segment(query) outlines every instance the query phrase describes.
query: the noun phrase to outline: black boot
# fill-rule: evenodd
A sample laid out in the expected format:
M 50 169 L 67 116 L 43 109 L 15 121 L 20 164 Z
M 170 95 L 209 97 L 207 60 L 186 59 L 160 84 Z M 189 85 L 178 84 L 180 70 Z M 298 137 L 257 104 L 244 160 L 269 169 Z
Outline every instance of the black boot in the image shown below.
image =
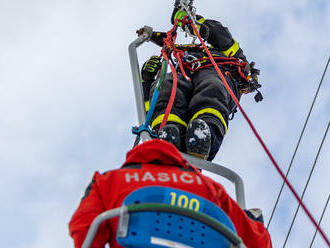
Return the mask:
M 209 153 L 209 157 L 207 159 L 208 161 L 212 161 L 218 152 L 223 140 L 225 131 L 224 126 L 221 126 L 206 122 L 210 128 L 211 132 L 211 148 Z
M 162 130 L 159 131 L 159 138 L 167 141 L 171 143 L 176 146 L 179 150 L 182 150 L 182 142 L 180 130 L 178 126 L 174 124 L 168 124 L 164 126 Z
M 208 125 L 204 120 L 200 119 L 196 119 L 189 123 L 189 124 L 187 128 L 186 135 L 185 143 L 186 145 L 187 153 L 206 160 L 208 158 L 211 147 L 211 131 Z

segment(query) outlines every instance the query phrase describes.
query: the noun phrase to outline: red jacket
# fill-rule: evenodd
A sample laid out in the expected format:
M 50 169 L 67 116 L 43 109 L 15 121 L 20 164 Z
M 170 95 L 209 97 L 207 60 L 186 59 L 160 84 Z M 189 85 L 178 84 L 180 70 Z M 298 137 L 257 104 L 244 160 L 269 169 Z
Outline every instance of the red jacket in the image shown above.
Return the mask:
M 271 241 L 269 234 L 262 223 L 251 220 L 239 206 L 226 192 L 222 185 L 203 175 L 197 170 L 184 170 L 181 168 L 188 168 L 192 166 L 183 158 L 178 150 L 171 144 L 161 140 L 156 139 L 145 142 L 128 152 L 126 161 L 121 169 L 113 170 L 101 175 L 98 171 L 94 175 L 92 183 L 87 189 L 85 194 L 78 208 L 74 214 L 69 224 L 70 235 L 74 239 L 75 247 L 81 247 L 90 225 L 95 217 L 104 211 L 115 208 L 120 207 L 125 197 L 133 191 L 142 187 L 149 186 L 164 186 L 171 187 L 186 191 L 203 197 L 213 202 L 226 212 L 232 221 L 236 229 L 238 234 L 248 248 L 272 248 Z M 93 248 L 104 247 L 105 243 L 110 243 L 111 248 L 121 247 L 116 240 L 116 233 L 117 219 L 113 219 L 108 222 L 102 224 L 93 243 Z M 138 168 L 127 165 L 134 165 L 142 165 Z

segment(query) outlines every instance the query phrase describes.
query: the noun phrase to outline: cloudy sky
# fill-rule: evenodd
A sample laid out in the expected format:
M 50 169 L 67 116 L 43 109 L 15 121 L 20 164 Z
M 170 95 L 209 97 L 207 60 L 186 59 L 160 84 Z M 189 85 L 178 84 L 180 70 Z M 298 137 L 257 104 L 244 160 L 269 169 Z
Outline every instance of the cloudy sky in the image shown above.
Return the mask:
M 34 248 L 72 247 L 72 242 L 68 234 L 67 224 L 95 170 L 104 171 L 119 167 L 124 161 L 126 152 L 132 147 L 135 138 L 130 132 L 131 126 L 138 124 L 127 47 L 136 37 L 135 31 L 145 25 L 153 26 L 155 30 L 166 31 L 171 27 L 169 19 L 174 1 L 154 0 L 135 1 L 89 0 L 0 0 L 0 182 L 1 216 L 0 239 L 1 247 Z M 311 104 L 330 54 L 330 0 L 298 0 L 294 1 L 274 0 L 235 0 L 229 1 L 195 0 L 198 12 L 206 17 L 219 20 L 229 28 L 249 59 L 254 61 L 261 70 L 260 81 L 263 85 L 264 102 L 254 103 L 253 95 L 245 95 L 240 101 L 284 172 L 289 164 Z M 240 113 L 236 113 L 220 152 L 214 161 L 238 172 L 245 182 L 247 206 L 262 208 L 267 223 L 282 182 Z M 291 171 L 289 178 L 297 191 L 301 194 L 330 118 L 330 68 L 326 75 Z M 305 196 L 305 203 L 318 220 L 330 192 L 329 176 L 330 140 L 327 136 Z M 282 247 L 297 204 L 291 193 L 285 188 L 270 228 L 274 247 Z M 304 213 L 300 211 L 286 247 L 309 247 L 315 229 Z M 140 63 L 150 55 L 159 53 L 159 48 L 148 42 L 139 49 Z M 330 209 L 323 218 L 323 229 L 330 235 Z M 232 185 L 220 177 L 212 176 L 227 187 L 229 192 L 233 192 Z M 314 247 L 326 247 L 325 243 L 317 236 Z

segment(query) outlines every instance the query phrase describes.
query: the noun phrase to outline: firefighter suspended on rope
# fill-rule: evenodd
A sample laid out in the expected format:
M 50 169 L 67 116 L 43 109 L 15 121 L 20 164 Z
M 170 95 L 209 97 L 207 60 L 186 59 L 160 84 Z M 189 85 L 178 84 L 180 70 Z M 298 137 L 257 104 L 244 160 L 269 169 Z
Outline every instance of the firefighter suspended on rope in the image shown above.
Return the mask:
M 195 9 L 192 5 L 192 0 L 188 5 L 188 10 L 181 5 L 181 1 L 176 0 L 174 9 L 171 18 L 173 29 L 167 33 L 155 32 L 151 38 L 153 42 L 163 47 L 162 56 L 153 56 L 144 63 L 141 72 L 143 90 L 146 109 L 148 112 L 150 103 L 158 84 L 159 90 L 158 101 L 154 107 L 150 125 L 152 130 L 158 134 L 159 138 L 166 140 L 173 144 L 181 151 L 211 161 L 218 151 L 228 128 L 228 122 L 236 110 L 236 105 L 209 59 L 203 46 L 194 44 L 182 45 L 175 44 L 176 32 L 178 27 L 194 37 L 195 33 L 192 27 L 194 20 L 202 38 L 211 45 L 209 49 L 213 57 L 235 95 L 239 99 L 244 94 L 257 91 L 255 98 L 257 102 L 262 100 L 262 95 L 257 89 L 262 86 L 258 82 L 259 69 L 254 68 L 254 62 L 249 64 L 237 41 L 233 39 L 229 30 L 216 20 L 207 19 L 195 13 Z M 163 64 L 162 59 L 167 60 L 173 72 L 166 75 L 160 88 L 158 82 L 157 77 Z

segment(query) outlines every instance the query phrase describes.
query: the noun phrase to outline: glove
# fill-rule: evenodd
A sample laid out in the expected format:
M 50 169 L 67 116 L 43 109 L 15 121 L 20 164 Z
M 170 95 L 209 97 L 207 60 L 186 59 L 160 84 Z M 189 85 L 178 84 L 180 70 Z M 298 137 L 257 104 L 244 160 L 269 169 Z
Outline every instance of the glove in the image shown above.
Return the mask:
M 188 7 L 189 12 L 190 10 L 191 12 L 193 8 L 193 4 L 194 0 L 175 0 L 174 9 L 172 13 L 171 19 L 171 23 L 174 24 L 174 21 L 177 19 L 181 19 L 188 14 L 186 12 L 182 10 L 181 11 L 179 10 L 183 8 L 182 4 L 187 7 Z M 178 24 L 180 27 L 183 25 L 179 25 L 182 23 L 178 23 Z
M 187 15 L 186 11 L 182 10 L 179 10 L 176 8 L 175 7 L 172 14 L 171 23 L 174 24 L 175 20 L 182 20 L 186 15 L 187 17 Z M 178 22 L 178 24 L 177 22 L 178 26 L 182 27 L 182 22 Z
M 145 62 L 142 68 L 141 73 L 142 79 L 145 81 L 154 81 L 162 65 L 160 56 L 152 56 L 150 59 Z
M 248 78 L 254 80 L 252 81 L 258 82 L 258 75 L 260 75 L 260 70 L 254 67 L 255 66 L 255 62 L 251 62 L 250 64 L 247 64 L 246 69 L 245 67 L 244 73 Z

